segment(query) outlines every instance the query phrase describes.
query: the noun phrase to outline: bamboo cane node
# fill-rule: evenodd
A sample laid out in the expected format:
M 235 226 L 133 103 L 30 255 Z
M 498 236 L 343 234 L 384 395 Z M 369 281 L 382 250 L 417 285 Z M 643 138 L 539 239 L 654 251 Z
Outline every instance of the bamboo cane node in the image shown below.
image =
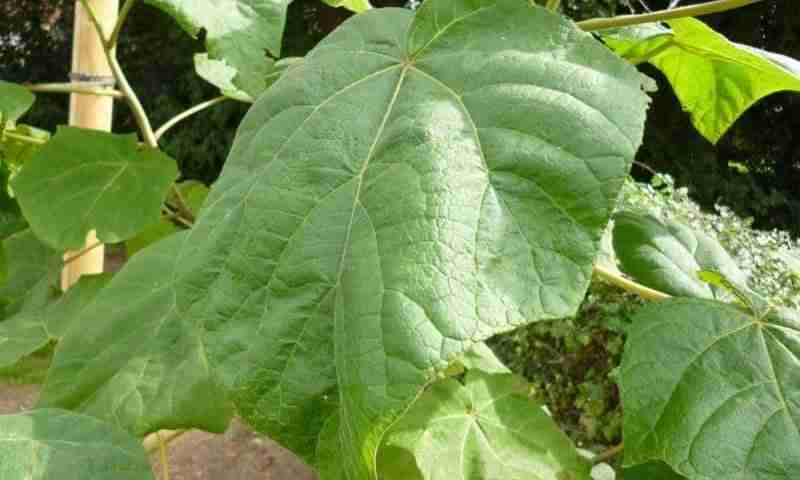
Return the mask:
M 117 82 L 115 77 L 111 75 L 95 75 L 76 72 L 72 72 L 69 76 L 71 82 L 77 84 L 83 84 L 88 86 L 103 87 L 115 87 Z

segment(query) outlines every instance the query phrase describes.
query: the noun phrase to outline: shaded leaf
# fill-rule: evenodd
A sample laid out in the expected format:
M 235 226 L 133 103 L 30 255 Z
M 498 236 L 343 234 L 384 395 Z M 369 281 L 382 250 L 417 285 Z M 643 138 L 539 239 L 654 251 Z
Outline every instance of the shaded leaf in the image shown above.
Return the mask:
M 638 465 L 623 470 L 622 480 L 682 480 L 686 478 L 677 474 L 668 466 L 662 462 L 650 462 Z
M 36 290 L 44 291 L 57 288 L 62 263 L 61 254 L 51 249 L 39 241 L 31 230 L 27 229 L 11 235 L 2 241 L 7 260 L 7 280 L 4 284 L 0 284 L 0 299 L 8 304 L 5 308 L 5 315 L 9 316 L 18 312 Z
M 410 409 L 408 413 L 390 429 L 379 452 L 378 465 L 383 478 L 442 480 L 501 479 L 508 480 L 570 480 L 589 479 L 589 464 L 581 458 L 569 439 L 537 403 L 529 399 L 529 387 L 519 378 L 511 374 L 488 375 L 475 370 L 466 374 L 465 386 L 452 379 L 444 379 L 431 386 Z
M 50 132 L 26 125 L 18 125 L 11 129 L 7 129 L 5 133 L 0 136 L 0 160 L 7 165 L 12 175 L 18 173 L 24 164 L 40 150 L 42 145 L 50 139 Z M 9 133 L 14 135 L 6 135 Z
M 762 318 L 743 308 L 708 300 L 692 299 L 673 299 L 648 306 L 637 314 L 629 334 L 621 368 L 621 393 L 624 411 L 625 464 L 630 465 L 661 459 L 680 474 L 692 480 L 731 478 L 753 480 L 788 480 L 800 477 L 800 317 L 796 312 L 778 308 Z
M 55 136 L 28 162 L 23 170 L 11 182 L 22 209 L 33 230 L 44 242 L 57 249 L 64 250 L 81 248 L 89 231 L 96 230 L 98 239 L 106 243 L 116 243 L 132 237 L 145 228 L 158 222 L 162 205 L 170 186 L 177 176 L 176 162 L 158 150 L 148 148 L 138 149 L 136 135 L 117 135 L 91 130 L 60 126 Z
M 267 57 L 267 53 L 279 58 L 287 10 L 290 0 L 146 0 L 146 3 L 164 11 L 177 20 L 181 27 L 194 37 L 204 30 L 209 59 L 221 62 L 213 65 L 205 64 L 204 69 L 211 68 L 213 83 L 221 88 L 220 79 L 228 78 L 235 87 L 235 91 L 241 90 L 252 98 L 256 98 L 267 88 L 266 78 L 273 69 L 274 60 Z
M 693 123 L 699 132 L 715 144 L 741 114 L 759 100 L 773 93 L 786 90 L 800 91 L 800 77 L 789 70 L 760 54 L 736 45 L 700 21 L 692 18 L 666 21 L 672 29 L 671 33 L 657 32 L 651 29 L 650 33 L 656 35 L 647 37 L 642 30 L 625 37 L 630 30 L 617 31 L 603 39 L 619 54 L 636 62 L 647 61 L 660 70 L 668 79 L 685 110 L 689 112 Z
M 35 101 L 35 96 L 24 87 L 20 85 L 0 80 L 0 137 L 2 134 L 3 130 L 9 122 L 12 125 L 31 108 Z
M 647 100 L 637 71 L 561 16 L 516 0 L 473 2 L 431 0 L 415 14 L 404 9 L 373 9 L 347 21 L 261 97 L 246 116 L 224 170 L 191 231 L 164 239 L 136 255 L 94 302 L 81 335 L 65 336 L 42 395 L 46 404 L 102 412 L 112 406 L 120 422 L 140 432 L 190 421 L 174 404 L 191 405 L 203 427 L 210 423 L 208 405 L 221 402 L 207 386 L 220 377 L 247 421 L 314 463 L 321 442 L 334 437 L 341 470 L 353 480 L 374 477 L 375 452 L 387 428 L 431 380 L 468 349 L 492 335 L 532 321 L 560 318 L 572 314 L 583 300 L 601 236 L 642 135 Z M 187 361 L 212 366 L 188 380 L 192 390 L 178 371 Z M 338 434 L 319 439 L 326 421 L 339 411 Z M 145 387 L 171 385 L 177 377 L 180 385 L 159 395 Z M 158 358 L 157 365 L 144 371 L 141 363 Z M 129 392 L 147 392 L 134 403 Z M 166 277 L 154 281 L 154 270 Z
M 619 212 L 615 217 L 613 236 L 614 249 L 620 261 L 623 271 L 644 285 L 672 295 L 705 298 L 715 298 L 715 292 L 698 274 L 703 270 L 717 271 L 735 284 L 747 287 L 747 277 L 738 267 L 733 259 L 715 239 L 702 232 L 693 230 L 682 224 L 669 220 L 663 222 L 649 215 L 642 215 L 631 212 Z
M 60 339 L 66 330 L 82 313 L 85 307 L 106 284 L 111 276 L 103 273 L 103 275 L 85 275 L 63 295 L 55 299 L 55 290 L 50 285 L 38 286 L 45 289 L 40 295 L 40 300 L 29 302 L 14 316 L 0 323 L 0 367 L 12 365 L 22 358 L 38 350 L 50 342 Z
M 0 479 L 9 480 L 154 480 L 149 459 L 140 442 L 125 432 L 91 417 L 56 409 L 43 409 L 12 415 L 0 415 Z

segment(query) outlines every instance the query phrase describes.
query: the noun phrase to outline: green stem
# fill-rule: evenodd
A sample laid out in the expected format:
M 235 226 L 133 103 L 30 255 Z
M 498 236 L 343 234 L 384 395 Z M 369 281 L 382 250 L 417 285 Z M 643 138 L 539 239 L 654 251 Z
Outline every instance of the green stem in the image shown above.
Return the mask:
M 625 278 L 616 273 L 595 264 L 594 272 L 601 278 L 627 291 L 638 295 L 647 300 L 664 300 L 672 297 L 667 294 L 650 288 Z
M 158 450 L 162 441 L 163 441 L 165 445 L 177 438 L 188 432 L 188 430 L 164 430 L 148 435 L 143 441 L 143 445 L 146 451 L 151 454 Z
M 189 227 L 195 222 L 195 218 L 194 214 L 188 206 L 180 192 L 180 190 L 174 182 L 171 187 L 171 194 L 175 200 L 175 205 L 173 207 L 182 219 L 189 223 Z
M 41 84 L 23 85 L 30 91 L 40 93 L 56 93 L 79 94 L 102 96 L 110 96 L 116 98 L 124 98 L 124 94 L 117 90 L 105 87 L 94 87 L 71 83 L 45 83 Z
M 25 135 L 18 134 L 11 132 L 6 132 L 2 134 L 7 138 L 10 138 L 21 142 L 39 145 L 44 145 L 47 141 L 42 139 L 32 137 Z
M 642 14 L 624 15 L 615 17 L 591 19 L 579 22 L 576 25 L 585 31 L 592 31 L 627 26 L 663 21 L 673 19 L 706 15 L 735 9 L 763 1 L 764 0 L 716 0 L 700 4 Z
M 592 466 L 598 464 L 607 462 L 615 457 L 621 453 L 624 449 L 624 444 L 620 444 L 615 446 L 614 446 L 603 452 L 602 452 L 591 459 Z
M 128 81 L 113 51 L 107 48 L 106 53 L 108 62 L 120 88 L 132 112 L 146 144 L 153 148 L 158 148 L 157 141 L 148 117 L 138 97 L 133 90 Z
M 162 480 L 170 480 L 170 471 L 165 440 L 161 436 L 159 432 L 158 435 L 160 456 L 160 460 L 162 468 Z
M 547 0 L 546 8 L 552 11 L 555 11 L 559 9 L 561 2 L 561 0 Z
M 156 129 L 155 136 L 157 141 L 170 129 L 178 123 L 187 118 L 205 109 L 227 100 L 230 98 L 224 96 L 220 96 L 194 106 L 177 115 L 168 121 L 157 130 Z
M 663 44 L 649 52 L 645 56 L 630 58 L 624 55 L 623 55 L 631 64 L 635 65 L 639 65 L 646 62 L 650 60 L 669 48 L 675 45 L 674 41 L 670 39 Z
M 114 48 L 117 44 L 122 27 L 124 24 L 130 11 L 136 2 L 136 0 L 127 0 L 123 6 L 120 11 L 117 21 L 111 35 L 108 40 L 108 48 Z

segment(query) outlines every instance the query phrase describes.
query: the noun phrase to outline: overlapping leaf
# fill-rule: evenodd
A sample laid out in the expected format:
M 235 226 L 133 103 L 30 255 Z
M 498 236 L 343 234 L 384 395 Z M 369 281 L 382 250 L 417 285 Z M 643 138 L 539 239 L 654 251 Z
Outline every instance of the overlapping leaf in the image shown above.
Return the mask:
M 630 331 L 621 368 L 621 391 L 624 410 L 625 463 L 629 465 L 661 459 L 682 475 L 693 480 L 721 479 L 764 480 L 787 480 L 800 478 L 800 333 L 800 314 L 780 308 L 763 317 L 735 306 L 708 300 L 692 299 L 675 299 L 648 306 L 638 314 Z
M 685 477 L 683 477 L 674 472 L 671 468 L 662 462 L 650 462 L 638 465 L 623 470 L 623 480 L 685 480 Z
M 245 119 L 223 172 L 194 227 L 140 252 L 92 304 L 82 334 L 64 338 L 43 394 L 44 403 L 100 413 L 112 409 L 117 420 L 139 432 L 196 421 L 205 428 L 216 423 L 198 414 L 191 420 L 175 404 L 206 414 L 223 395 L 209 386 L 222 379 L 246 420 L 314 463 L 318 450 L 338 451 L 339 466 L 351 480 L 374 477 L 376 451 L 387 428 L 433 377 L 474 344 L 525 322 L 562 317 L 575 311 L 585 294 L 599 241 L 641 138 L 646 106 L 638 73 L 573 24 L 544 9 L 513 0 L 475 2 L 430 0 L 416 14 L 400 9 L 371 10 L 348 21 L 263 95 Z M 210 367 L 187 381 L 178 370 L 192 362 Z
M 371 3 L 367 0 L 322 0 L 327 4 L 334 7 L 342 7 L 354 12 L 359 13 L 363 12 L 372 8 Z
M 177 176 L 177 167 L 175 161 L 157 150 L 148 148 L 138 149 L 136 135 L 116 135 L 103 132 L 61 126 L 54 137 L 26 163 L 25 167 L 11 182 L 24 214 L 37 236 L 54 248 L 62 250 L 81 248 L 89 231 L 96 230 L 99 240 L 108 243 L 120 242 L 132 237 L 145 228 L 159 221 L 162 204 L 170 186 Z
M 0 135 L 8 123 L 14 123 L 31 108 L 35 100 L 35 96 L 26 89 L 20 85 L 0 80 Z
M 696 19 L 686 18 L 666 22 L 673 30 L 664 32 L 656 27 L 612 32 L 603 39 L 617 52 L 635 62 L 647 61 L 664 73 L 698 131 L 715 144 L 741 114 L 760 99 L 776 92 L 785 90 L 800 91 L 800 77 L 794 72 L 760 54 L 738 46 Z
M 207 53 L 195 55 L 194 60 L 196 72 L 203 78 L 210 83 L 218 87 L 223 95 L 243 102 L 252 103 L 254 100 L 253 96 L 236 86 L 234 81 L 237 75 L 237 70 L 228 65 L 225 61 L 212 59 Z M 264 80 L 265 82 L 262 90 L 267 88 L 273 84 L 285 71 L 296 66 L 303 61 L 302 57 L 288 57 L 275 61 L 272 65 L 270 71 L 266 73 Z
M 529 398 L 529 386 L 513 374 L 489 375 L 475 369 L 466 374 L 464 385 L 453 379 L 442 379 L 427 390 L 404 417 L 388 432 L 378 458 L 379 469 L 384 477 L 408 480 L 461 480 L 484 479 L 524 480 L 589 480 L 589 466 L 579 455 L 569 439 L 537 403 Z
M 212 78 L 217 78 L 221 71 L 224 75 L 231 75 L 231 80 L 237 90 L 243 91 L 251 98 L 257 98 L 267 87 L 267 78 L 274 68 L 274 62 L 266 53 L 279 58 L 287 10 L 290 0 L 146 0 L 147 3 L 166 12 L 176 19 L 184 30 L 195 37 L 204 29 L 208 58 L 218 63 L 213 65 L 205 64 L 205 69 L 210 67 L 216 72 Z M 215 80 L 214 84 L 221 86 Z
M 0 415 L 0 478 L 8 480 L 154 480 L 148 457 L 140 442 L 125 432 L 91 417 L 56 409 L 41 409 L 13 415 Z
M 733 259 L 715 239 L 701 232 L 693 230 L 679 223 L 668 220 L 663 222 L 655 217 L 628 212 L 620 212 L 615 217 L 613 236 L 614 249 L 624 272 L 642 284 L 672 295 L 705 298 L 713 298 L 721 292 L 715 290 L 698 275 L 701 270 L 717 271 L 734 284 L 746 287 L 748 278 L 738 267 Z
M 38 239 L 29 229 L 25 229 L 9 236 L 1 242 L 6 253 L 7 267 L 7 281 L 0 285 L 0 303 L 5 303 L 4 315 L 8 316 L 18 313 L 26 304 L 30 308 L 37 308 L 45 303 L 49 297 L 49 290 L 57 288 L 60 269 L 62 263 L 61 254 L 51 249 L 42 243 Z

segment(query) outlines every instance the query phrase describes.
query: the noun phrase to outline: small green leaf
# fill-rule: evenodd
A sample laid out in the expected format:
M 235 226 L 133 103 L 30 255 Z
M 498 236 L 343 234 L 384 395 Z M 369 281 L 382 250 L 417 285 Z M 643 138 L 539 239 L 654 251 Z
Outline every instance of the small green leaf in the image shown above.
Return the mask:
M 223 60 L 217 60 L 209 58 L 208 54 L 204 53 L 195 55 L 194 59 L 196 72 L 208 82 L 218 87 L 222 94 L 236 100 L 248 103 L 253 103 L 254 99 L 251 95 L 240 89 L 234 84 L 234 80 L 237 74 L 237 70 L 231 67 Z M 274 62 L 271 69 L 266 75 L 264 89 L 268 88 L 283 74 L 289 69 L 295 67 L 303 61 L 302 57 L 288 57 Z
M 475 345 L 471 348 L 465 351 L 463 355 L 458 361 L 466 370 L 479 370 L 485 373 L 493 374 L 510 373 L 510 371 L 497 357 L 494 353 L 485 343 L 482 342 Z
M 35 101 L 35 96 L 25 88 L 20 85 L 0 80 L 0 137 L 4 129 L 9 122 L 12 125 L 31 108 Z
M 523 480 L 572 480 L 589 479 L 589 466 L 580 456 L 568 438 L 538 404 L 528 397 L 528 387 L 522 379 L 510 374 L 489 375 L 478 371 L 471 371 L 466 374 L 465 386 L 452 379 L 444 379 L 431 386 L 387 434 L 378 455 L 378 472 L 381 478 L 412 480 L 460 480 L 483 479 Z
M 770 480 L 794 480 L 800 477 L 800 321 L 798 312 L 776 308 L 764 318 L 742 308 L 714 301 L 697 299 L 673 299 L 648 306 L 637 314 L 629 331 L 621 368 L 621 394 L 624 410 L 625 463 L 630 466 L 653 460 L 663 460 L 678 473 L 692 480 L 725 479 Z
M 800 91 L 800 76 L 758 53 L 734 44 L 699 20 L 689 18 L 667 21 L 672 30 L 666 32 L 655 27 L 635 30 L 622 29 L 609 33 L 604 39 L 608 45 L 618 53 L 636 63 L 646 61 L 658 68 L 668 79 L 685 109 L 689 112 L 693 123 L 700 133 L 715 144 L 742 113 L 759 100 L 778 91 Z
M 372 8 L 372 6 L 368 0 L 322 0 L 327 4 L 333 7 L 342 7 L 354 12 L 359 13 L 363 12 Z
M 40 409 L 13 415 L 0 415 L 0 477 L 4 480 L 154 480 L 148 456 L 139 441 L 120 429 L 91 417 L 56 409 Z
M 61 254 L 41 243 L 31 230 L 27 229 L 11 235 L 2 241 L 7 258 L 8 279 L 5 284 L 0 284 L 0 299 L 8 303 L 5 309 L 5 315 L 10 316 L 21 310 L 22 306 L 26 304 L 36 289 L 50 289 L 57 288 L 62 262 Z
M 719 272 L 735 284 L 747 286 L 747 278 L 723 247 L 712 237 L 673 221 L 662 221 L 649 215 L 642 215 L 631 212 L 621 212 L 615 215 L 613 237 L 614 249 L 620 261 L 623 271 L 644 285 L 672 295 L 705 298 L 713 298 L 720 293 L 714 290 L 699 277 L 700 270 L 710 270 Z
M 53 301 L 55 289 L 46 284 L 36 288 L 46 288 L 42 293 L 42 300 L 27 304 L 15 315 L 0 323 L 0 367 L 11 365 L 23 357 L 36 351 L 51 341 L 59 340 L 66 330 L 78 317 L 86 306 L 107 283 L 110 277 L 107 273 L 100 275 L 85 275 L 65 293 Z
M 148 148 L 138 149 L 136 135 L 116 135 L 97 131 L 61 126 L 54 137 L 26 164 L 24 169 L 11 182 L 21 207 L 33 230 L 44 242 L 59 250 L 78 249 L 82 247 L 89 231 L 96 230 L 98 239 L 106 243 L 114 243 L 126 240 L 159 221 L 162 204 L 170 186 L 177 176 L 176 162 L 159 151 Z
M 274 60 L 267 56 L 267 51 L 274 57 L 279 57 L 289 0 L 146 0 L 146 3 L 160 9 L 175 18 L 184 30 L 196 38 L 203 29 L 209 59 L 223 63 L 211 65 L 205 63 L 202 68 L 209 77 L 214 79 L 211 83 L 221 87 L 230 83 L 235 87 L 222 89 L 232 92 L 244 92 L 251 98 L 257 98 L 267 87 L 267 77 L 274 68 Z
M 42 145 L 50 139 L 50 132 L 26 125 L 18 125 L 12 129 L 7 129 L 4 134 L 0 135 L 0 160 L 7 165 L 11 172 L 12 176 L 20 171 L 24 164 L 31 158 L 41 149 Z

